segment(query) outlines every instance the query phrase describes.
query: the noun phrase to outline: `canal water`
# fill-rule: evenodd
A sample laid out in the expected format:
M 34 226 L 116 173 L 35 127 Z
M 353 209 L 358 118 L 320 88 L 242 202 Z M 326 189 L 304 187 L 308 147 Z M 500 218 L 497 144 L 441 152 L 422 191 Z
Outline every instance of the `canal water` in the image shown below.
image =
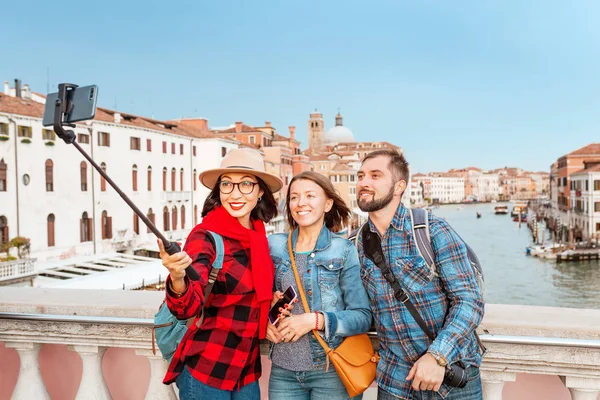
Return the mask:
M 555 260 L 546 260 L 526 255 L 526 246 L 531 243 L 531 232 L 524 223 L 519 229 L 517 222 L 513 222 L 510 215 L 494 215 L 494 204 L 472 204 L 470 205 L 445 205 L 433 210 L 433 214 L 445 218 L 452 226 L 474 250 L 482 263 L 485 277 L 485 298 L 487 303 L 532 305 L 577 308 L 589 308 L 600 309 L 600 261 L 571 262 L 557 264 Z M 475 218 L 477 211 L 483 215 L 480 219 Z

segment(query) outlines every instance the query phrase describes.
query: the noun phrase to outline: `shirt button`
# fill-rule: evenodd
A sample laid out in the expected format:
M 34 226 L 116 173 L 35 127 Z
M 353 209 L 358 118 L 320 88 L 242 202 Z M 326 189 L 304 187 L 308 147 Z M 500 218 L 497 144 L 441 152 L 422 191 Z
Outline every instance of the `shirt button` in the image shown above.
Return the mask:
M 333 268 L 333 264 L 330 264 L 328 268 L 331 269 Z
M 312 295 L 312 291 L 310 290 L 306 293 L 308 293 L 308 295 Z
M 310 273 L 312 271 L 309 269 L 308 268 L 307 273 Z
M 310 257 L 314 258 L 315 257 L 315 253 L 311 253 L 310 256 Z
M 318 357 L 317 362 L 321 362 L 321 359 L 319 358 Z

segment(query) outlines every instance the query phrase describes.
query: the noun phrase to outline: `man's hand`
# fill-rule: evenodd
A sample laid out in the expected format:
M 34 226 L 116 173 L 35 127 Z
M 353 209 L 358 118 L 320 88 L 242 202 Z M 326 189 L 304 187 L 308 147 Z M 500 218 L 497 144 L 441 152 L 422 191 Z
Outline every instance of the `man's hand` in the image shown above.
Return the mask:
M 406 381 L 414 380 L 411 385 L 414 391 L 426 390 L 438 392 L 439 390 L 444 378 L 445 368 L 439 365 L 434 357 L 430 354 L 426 353 L 415 363 L 409 372 Z

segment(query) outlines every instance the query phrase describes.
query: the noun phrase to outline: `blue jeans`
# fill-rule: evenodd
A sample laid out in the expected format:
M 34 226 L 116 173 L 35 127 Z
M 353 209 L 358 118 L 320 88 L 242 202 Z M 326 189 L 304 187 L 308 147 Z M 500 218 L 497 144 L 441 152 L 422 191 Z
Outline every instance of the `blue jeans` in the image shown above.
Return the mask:
M 444 400 L 482 400 L 482 386 L 479 369 L 474 367 L 467 368 L 468 383 L 463 389 L 453 388 L 451 390 Z M 439 400 L 443 398 L 436 392 L 429 391 L 412 391 L 412 400 Z M 390 393 L 380 388 L 379 387 L 377 399 L 380 400 L 398 400 L 398 398 Z
M 323 370 L 296 372 L 281 368 L 273 364 L 269 382 L 269 400 L 348 400 L 349 396 L 335 369 L 332 366 L 327 373 Z M 362 400 L 362 394 L 353 398 L 354 400 Z
M 241 387 L 239 391 L 231 391 L 218 389 L 207 385 L 194 378 L 189 371 L 187 367 L 185 367 L 175 381 L 179 389 L 179 400 L 260 400 L 260 389 L 258 381 L 253 382 L 245 386 Z

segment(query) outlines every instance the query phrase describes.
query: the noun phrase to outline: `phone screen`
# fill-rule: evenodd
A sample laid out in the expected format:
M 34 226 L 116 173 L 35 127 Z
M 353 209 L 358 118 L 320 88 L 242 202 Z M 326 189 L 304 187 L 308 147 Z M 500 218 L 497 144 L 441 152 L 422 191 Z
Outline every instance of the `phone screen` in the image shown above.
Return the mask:
M 297 294 L 293 286 L 291 286 L 283 293 L 283 298 L 271 307 L 268 317 L 271 324 L 276 324 L 279 320 L 279 315 L 280 313 L 279 308 L 283 308 L 285 304 L 290 304 L 297 298 Z

